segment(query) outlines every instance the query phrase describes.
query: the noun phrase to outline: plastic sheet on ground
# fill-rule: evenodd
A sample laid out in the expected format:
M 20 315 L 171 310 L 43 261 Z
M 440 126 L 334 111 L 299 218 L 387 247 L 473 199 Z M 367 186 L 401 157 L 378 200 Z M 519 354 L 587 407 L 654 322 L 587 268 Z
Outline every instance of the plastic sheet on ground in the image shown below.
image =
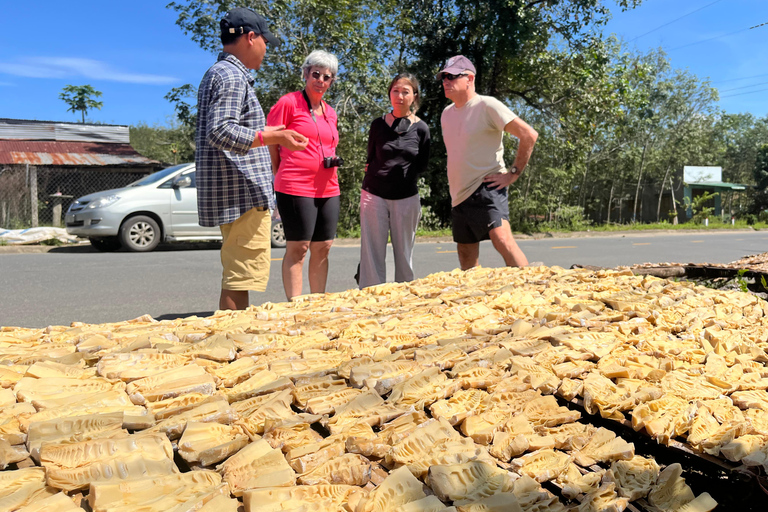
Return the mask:
M 0 226 L 0 243 L 4 243 L 10 245 L 16 245 L 33 244 L 55 239 L 65 243 L 76 243 L 78 237 L 68 234 L 64 228 L 48 227 L 40 227 L 17 230 L 6 230 Z

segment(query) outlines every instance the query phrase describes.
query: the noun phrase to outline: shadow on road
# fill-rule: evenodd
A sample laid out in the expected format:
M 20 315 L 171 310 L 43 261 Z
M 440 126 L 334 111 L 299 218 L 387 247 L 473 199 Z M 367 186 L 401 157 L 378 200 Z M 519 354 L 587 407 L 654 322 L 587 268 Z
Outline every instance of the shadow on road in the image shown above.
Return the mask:
M 162 243 L 152 252 L 166 252 L 192 250 L 221 250 L 221 241 L 212 241 L 210 242 L 184 242 Z M 88 253 L 98 253 L 103 251 L 99 251 L 89 244 L 85 244 L 74 246 L 60 246 L 51 248 L 48 252 L 60 254 L 71 253 L 69 254 Z M 117 252 L 131 252 L 121 247 Z
M 216 311 L 203 311 L 201 312 L 175 313 L 169 313 L 155 317 L 155 319 L 159 321 L 168 320 L 173 320 L 181 318 L 185 318 L 193 316 L 200 317 L 200 318 L 212 316 Z

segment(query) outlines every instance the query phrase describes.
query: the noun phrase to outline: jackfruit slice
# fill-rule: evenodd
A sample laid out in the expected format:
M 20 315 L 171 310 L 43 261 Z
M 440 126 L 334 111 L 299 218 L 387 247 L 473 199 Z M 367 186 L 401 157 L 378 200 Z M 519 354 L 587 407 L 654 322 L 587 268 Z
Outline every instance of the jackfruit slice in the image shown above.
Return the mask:
M 56 494 L 37 500 L 35 502 L 17 509 L 17 512 L 45 512 L 53 510 L 57 512 L 82 512 L 82 508 L 76 505 L 72 499 L 64 493 L 61 492 Z
M 429 408 L 433 417 L 446 419 L 451 425 L 456 425 L 461 422 L 467 417 L 474 414 L 483 412 L 490 404 L 490 395 L 482 390 L 471 389 L 458 391 L 446 400 L 440 400 L 432 404 Z
M 690 487 L 685 483 L 685 479 L 682 476 L 682 466 L 678 463 L 674 463 L 667 467 L 660 473 L 657 481 L 648 494 L 648 503 L 660 511 L 675 511 L 684 505 L 692 501 L 695 497 Z
M 306 408 L 307 401 L 312 398 L 326 395 L 341 390 L 348 388 L 347 380 L 331 375 L 326 375 L 321 377 L 308 379 L 300 379 L 296 381 L 293 392 L 296 405 L 302 408 Z
M 606 483 L 595 490 L 587 494 L 577 509 L 580 512 L 620 512 L 626 509 L 629 499 L 617 496 L 614 483 Z
M 234 422 L 238 417 L 233 408 L 228 404 L 226 400 L 214 400 L 216 401 L 204 402 L 189 410 L 158 422 L 157 424 L 146 431 L 160 432 L 164 433 L 171 439 L 178 439 L 182 434 L 188 422 L 200 422 L 230 424 Z
M 213 377 L 201 367 L 195 364 L 190 364 L 171 369 L 130 382 L 125 389 L 133 402 L 138 405 L 143 405 L 147 403 L 175 397 L 189 393 L 198 393 L 212 395 L 217 390 Z
M 14 510 L 33 503 L 39 500 L 56 494 L 58 491 L 46 485 L 46 470 L 37 466 L 13 471 L 4 471 L 0 472 L 0 510 Z
M 619 495 L 628 498 L 630 502 L 646 497 L 649 492 L 658 479 L 660 469 L 657 463 L 652 459 L 636 455 L 632 458 L 628 460 L 621 460 L 613 462 L 607 475 L 607 479 L 616 483 L 617 490 Z
M 709 512 L 717 507 L 718 503 L 706 492 L 704 492 L 691 501 L 678 508 L 675 512 Z
M 344 455 L 345 451 L 345 442 L 342 436 L 336 435 L 324 438 L 315 443 L 301 445 L 292 448 L 286 451 L 285 457 L 289 464 L 297 473 L 304 474 L 312 471 L 330 460 Z
M 149 352 L 129 352 L 102 356 L 96 366 L 98 374 L 109 379 L 119 379 L 125 382 L 129 382 L 153 375 L 168 370 L 182 366 L 189 361 L 189 357 L 180 355 Z
M 464 502 L 472 502 L 502 492 L 511 490 L 513 480 L 509 473 L 491 463 L 480 461 L 471 461 L 460 464 L 434 465 L 429 468 L 426 481 L 437 497 L 444 501 L 452 501 L 460 505 Z
M 461 439 L 460 435 L 445 419 L 433 419 L 419 425 L 411 431 L 409 435 L 393 445 L 385 460 L 388 466 L 395 463 L 405 465 L 428 457 L 432 450 L 432 447 L 437 441 L 445 439 Z
M 598 489 L 605 470 L 593 472 L 582 473 L 577 465 L 570 463 L 567 467 L 555 480 L 557 484 L 561 486 L 563 496 L 574 500 L 578 495 L 590 493 Z
M 268 369 L 268 364 L 264 363 L 258 363 L 256 358 L 247 356 L 241 357 L 230 363 L 217 368 L 208 370 L 214 377 L 218 386 L 225 388 L 230 388 L 246 380 L 256 373 L 260 371 Z
M 584 467 L 588 467 L 599 462 L 610 462 L 616 460 L 624 460 L 631 459 L 634 455 L 634 445 L 617 436 L 611 431 L 602 427 L 597 430 L 584 447 L 574 453 L 573 456 L 576 463 Z
M 40 379 L 28 377 L 24 377 L 16 383 L 13 389 L 18 401 L 25 402 L 43 401 L 51 398 L 62 399 L 80 399 L 90 395 L 112 390 L 123 391 L 126 385 L 120 382 L 114 383 L 102 378 L 94 378 L 88 379 L 53 377 Z
M 527 454 L 517 459 L 512 460 L 513 467 L 517 468 L 521 474 L 531 477 L 539 483 L 554 479 L 564 471 L 565 471 L 572 459 L 568 455 L 558 451 L 550 449 L 545 449 Z
M 29 425 L 26 443 L 27 449 L 34 460 L 39 460 L 39 451 L 43 443 L 73 442 L 98 438 L 112 437 L 125 433 L 122 429 L 123 419 L 123 412 L 83 415 L 38 422 L 34 422 Z
M 263 439 L 267 441 L 273 448 L 286 452 L 291 449 L 302 445 L 316 443 L 323 439 L 321 435 L 310 427 L 309 423 L 297 423 L 290 426 L 275 428 L 264 434 Z
M 347 485 L 364 486 L 371 480 L 371 462 L 366 458 L 361 455 L 347 453 L 338 457 L 326 461 L 314 469 L 301 475 L 297 480 L 300 485 L 317 485 L 321 484 L 334 485 Z
M 240 428 L 216 423 L 207 423 L 188 421 L 178 444 L 178 454 L 188 462 L 198 462 L 203 466 L 208 466 L 225 459 L 240 450 L 250 441 Z
M 407 406 L 412 405 L 421 410 L 426 406 L 453 394 L 459 387 L 458 383 L 452 380 L 436 366 L 431 366 L 394 386 L 388 400 L 393 403 Z
M 315 396 L 307 400 L 305 409 L 308 413 L 321 415 L 328 414 L 333 414 L 339 406 L 346 404 L 361 394 L 363 391 L 357 389 L 345 387 L 337 390 L 326 395 L 319 396 Z
M 68 444 L 57 444 L 47 443 L 40 449 L 40 461 L 47 471 L 47 481 L 50 486 L 67 491 L 79 489 L 87 489 L 90 483 L 116 479 L 125 480 L 139 477 L 168 475 L 179 472 L 173 461 L 173 449 L 168 439 L 163 434 L 137 434 L 105 439 L 98 439 Z
M 217 467 L 217 471 L 222 472 L 224 481 L 228 483 L 231 491 L 236 496 L 241 496 L 244 490 L 259 487 L 291 486 L 295 484 L 295 474 L 293 470 L 288 464 L 280 451 L 274 449 L 263 439 L 251 443 Z
M 324 510 L 333 511 L 340 510 L 341 505 L 346 503 L 349 496 L 358 489 L 352 486 L 336 485 L 303 485 L 291 487 L 272 487 L 246 490 L 243 494 L 243 501 L 246 512 L 278 512 L 287 510 L 316 511 L 320 512 Z
M 221 476 L 211 471 L 193 471 L 186 473 L 175 474 L 166 476 L 137 478 L 116 483 L 92 482 L 88 494 L 89 505 L 94 512 L 127 512 L 139 510 L 158 510 L 169 511 L 189 501 L 202 501 L 201 505 L 218 495 L 225 494 L 228 489 L 221 481 Z M 190 506 L 185 510 L 200 508 Z
M 420 500 L 426 497 L 422 484 L 419 480 L 416 479 L 406 467 L 400 467 L 389 474 L 380 485 L 373 490 L 365 500 L 360 502 L 354 511 L 359 512 L 391 512 L 395 510 L 399 507 L 408 503 Z

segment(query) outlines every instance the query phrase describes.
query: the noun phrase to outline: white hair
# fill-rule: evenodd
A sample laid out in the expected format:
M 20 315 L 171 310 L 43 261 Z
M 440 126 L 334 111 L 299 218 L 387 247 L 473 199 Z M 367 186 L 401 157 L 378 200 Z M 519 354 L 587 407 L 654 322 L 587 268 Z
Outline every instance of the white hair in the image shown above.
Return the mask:
M 309 75 L 309 71 L 312 67 L 316 67 L 328 69 L 335 79 L 338 69 L 338 59 L 332 54 L 323 50 L 315 50 L 308 55 L 301 66 L 303 78 L 306 80 Z

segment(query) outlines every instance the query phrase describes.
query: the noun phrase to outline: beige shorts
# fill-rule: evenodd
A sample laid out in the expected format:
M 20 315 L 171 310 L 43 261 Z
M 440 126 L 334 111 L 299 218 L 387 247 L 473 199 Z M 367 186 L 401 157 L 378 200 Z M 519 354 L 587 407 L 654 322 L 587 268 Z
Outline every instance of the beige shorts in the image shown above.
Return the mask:
M 223 239 L 221 251 L 221 260 L 223 268 L 221 289 L 236 291 L 266 291 L 270 270 L 271 246 L 270 242 L 271 218 L 269 209 L 262 209 L 253 208 L 231 223 L 220 226 Z

